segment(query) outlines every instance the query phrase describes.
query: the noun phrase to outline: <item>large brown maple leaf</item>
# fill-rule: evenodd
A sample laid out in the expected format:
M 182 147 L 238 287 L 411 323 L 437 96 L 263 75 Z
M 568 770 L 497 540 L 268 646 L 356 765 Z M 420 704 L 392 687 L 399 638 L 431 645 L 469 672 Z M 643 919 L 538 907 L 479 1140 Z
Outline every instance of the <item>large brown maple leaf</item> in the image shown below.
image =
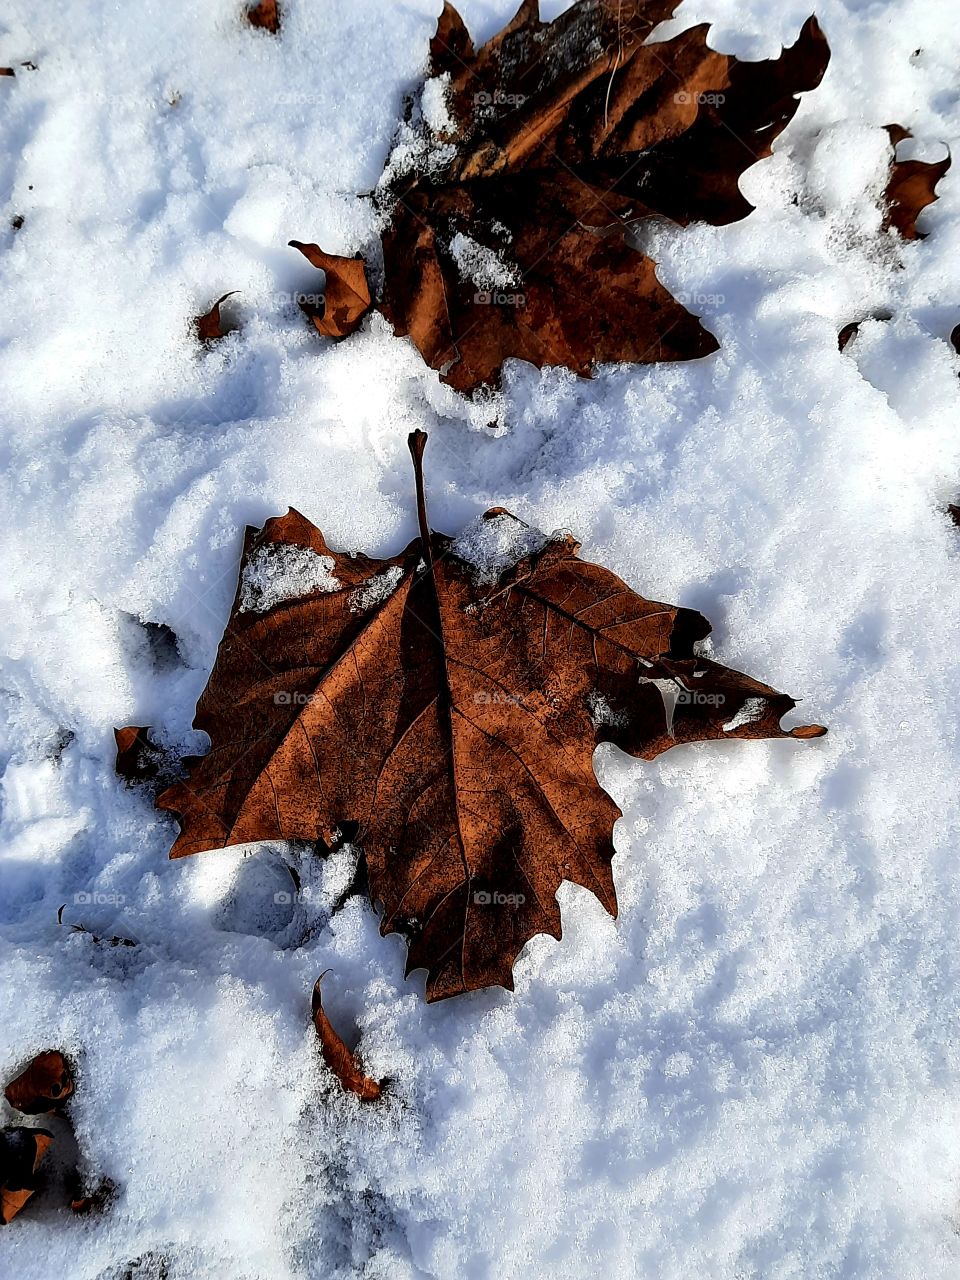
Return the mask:
M 479 531 L 526 547 L 527 554 L 501 571 L 481 574 L 459 555 L 463 544 L 427 530 L 421 461 L 426 435 L 418 431 L 410 437 L 415 463 L 421 536 L 399 555 L 384 560 L 332 551 L 317 528 L 293 509 L 247 535 L 237 598 L 194 724 L 209 734 L 213 747 L 186 779 L 165 790 L 156 803 L 180 816 L 182 830 L 171 857 L 252 841 L 307 839 L 334 844 L 344 823 L 357 824 L 367 861 L 371 899 L 384 907 L 382 933 L 401 931 L 409 940 L 408 970 L 427 968 L 430 1000 L 497 983 L 512 989 L 511 965 L 534 934 L 562 935 L 556 891 L 565 879 L 587 887 L 615 915 L 612 829 L 621 811 L 598 784 L 591 764 L 596 744 L 606 740 L 648 761 L 676 744 L 708 739 L 816 736 L 818 726 L 781 731 L 780 718 L 796 704 L 791 698 L 694 652 L 711 627 L 698 612 L 645 600 L 607 569 L 582 561 L 569 534 L 544 540 L 500 508 L 489 511 Z
M 817 86 L 830 59 L 827 43 L 814 17 L 805 23 L 795 44 L 773 61 L 742 62 L 707 48 L 708 25 L 696 26 L 665 42 L 646 43 L 654 27 L 672 15 L 678 0 L 580 0 L 549 24 L 540 22 L 537 0 L 525 0 L 513 21 L 476 52 L 458 11 L 446 3 L 431 48 L 430 102 L 421 99 L 393 151 L 378 190 L 390 217 L 383 235 L 384 281 L 381 309 L 398 335 L 408 335 L 445 382 L 466 393 L 498 381 L 505 358 L 518 356 L 538 366 L 563 365 L 586 377 L 597 362 L 679 360 L 714 352 L 718 343 L 656 278 L 654 261 L 630 242 L 631 224 L 655 214 L 685 225 L 698 219 L 718 226 L 745 217 L 752 208 L 738 188 L 740 174 L 765 156 L 798 107 L 797 93 Z

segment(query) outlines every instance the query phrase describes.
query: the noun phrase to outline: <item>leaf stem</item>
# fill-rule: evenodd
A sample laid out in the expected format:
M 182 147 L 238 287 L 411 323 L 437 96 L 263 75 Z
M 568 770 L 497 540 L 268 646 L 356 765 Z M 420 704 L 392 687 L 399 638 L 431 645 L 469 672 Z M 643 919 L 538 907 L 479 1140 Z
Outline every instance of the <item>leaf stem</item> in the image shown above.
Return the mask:
M 425 560 L 432 576 L 433 572 L 433 560 L 430 530 L 427 517 L 423 471 L 423 456 L 428 436 L 426 432 L 417 429 L 408 436 L 408 443 L 413 460 L 416 485 L 417 507 L 418 521 Z

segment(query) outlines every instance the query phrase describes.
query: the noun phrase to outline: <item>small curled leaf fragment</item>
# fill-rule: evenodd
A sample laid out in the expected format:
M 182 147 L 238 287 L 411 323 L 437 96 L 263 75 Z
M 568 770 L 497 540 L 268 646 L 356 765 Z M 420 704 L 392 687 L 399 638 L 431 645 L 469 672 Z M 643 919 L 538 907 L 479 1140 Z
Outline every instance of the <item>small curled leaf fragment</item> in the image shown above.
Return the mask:
M 314 1023 L 319 1039 L 324 1062 L 335 1075 L 344 1089 L 355 1094 L 363 1101 L 376 1101 L 381 1096 L 382 1088 L 380 1083 L 365 1075 L 360 1069 L 354 1057 L 338 1033 L 334 1029 L 322 1007 L 321 992 L 322 974 L 315 984 L 312 999 L 312 1010 Z
M 260 2 L 249 7 L 246 12 L 246 19 L 252 27 L 263 30 L 275 35 L 279 33 L 281 16 L 278 0 L 260 0 Z
M 894 228 L 904 240 L 925 239 L 927 234 L 917 231 L 916 222 L 923 209 L 937 200 L 936 186 L 952 163 L 949 155 L 942 161 L 931 163 L 915 160 L 897 161 L 895 157 L 896 147 L 900 142 L 913 136 L 910 131 L 897 124 L 885 126 L 894 152 L 889 176 L 884 193 L 885 214 L 883 224 L 884 229 Z
M 848 323 L 841 328 L 838 335 L 838 346 L 842 353 L 852 338 L 859 332 L 860 321 Z
M 825 735 L 827 731 L 826 727 L 816 724 L 793 727 L 789 732 L 790 736 L 797 739 L 811 739 L 818 738 Z
M 849 343 L 858 333 L 861 325 L 865 319 L 871 319 L 879 321 L 888 321 L 893 318 L 889 311 L 876 311 L 870 316 L 865 317 L 860 320 L 848 323 L 842 327 L 838 334 L 838 343 L 839 349 L 842 353 Z
M 293 240 L 289 244 L 300 251 L 312 265 L 325 272 L 326 279 L 321 307 L 309 301 L 300 301 L 300 307 L 322 335 L 333 338 L 343 338 L 354 332 L 371 306 L 371 296 L 364 263 L 362 257 L 347 257 L 325 253 L 314 243 L 307 244 Z
M 26 1115 L 35 1115 L 53 1112 L 61 1108 L 74 1092 L 74 1084 L 72 1072 L 64 1055 L 59 1050 L 50 1050 L 37 1055 L 19 1075 L 5 1087 L 4 1096 L 12 1107 Z
M 216 301 L 208 312 L 195 318 L 195 324 L 198 338 L 201 342 L 208 343 L 223 337 L 230 331 L 222 326 L 220 309 L 222 304 L 230 297 L 239 292 L 237 289 L 224 294 Z
M 117 749 L 116 772 L 131 785 L 153 780 L 158 775 L 162 751 L 149 737 L 149 727 L 139 726 L 127 726 L 114 730 Z
M 149 789 L 168 787 L 181 776 L 182 770 L 190 758 L 180 757 L 176 751 L 160 745 L 152 738 L 150 727 L 138 726 L 126 726 L 114 730 L 117 752 L 115 768 L 117 773 L 130 787 L 143 786 Z
M 84 1192 L 79 1186 L 76 1193 L 70 1201 L 70 1208 L 75 1215 L 82 1216 L 103 1212 L 114 1199 L 117 1193 L 117 1186 L 109 1177 L 101 1177 L 91 1191 Z
M 53 1140 L 53 1134 L 43 1129 L 11 1126 L 0 1130 L 0 1224 L 7 1225 L 23 1209 L 38 1187 L 37 1172 L 40 1164 Z

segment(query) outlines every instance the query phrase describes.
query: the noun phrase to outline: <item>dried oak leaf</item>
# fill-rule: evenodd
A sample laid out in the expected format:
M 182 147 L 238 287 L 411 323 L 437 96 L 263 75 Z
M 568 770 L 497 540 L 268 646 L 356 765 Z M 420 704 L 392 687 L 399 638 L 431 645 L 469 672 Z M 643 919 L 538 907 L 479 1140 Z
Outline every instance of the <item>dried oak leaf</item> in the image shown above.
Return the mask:
M 621 811 L 597 783 L 592 764 L 595 747 L 606 740 L 647 761 L 676 744 L 709 739 L 817 736 L 818 726 L 783 731 L 779 719 L 796 705 L 791 698 L 695 652 L 711 626 L 698 612 L 645 600 L 608 569 L 581 560 L 571 535 L 542 539 L 504 510 L 494 509 L 480 531 L 524 544 L 529 552 L 487 584 L 479 579 L 450 538 L 427 530 L 421 461 L 425 433 L 410 436 L 416 471 L 420 536 L 398 555 L 383 559 L 333 551 L 317 528 L 295 510 L 248 531 L 236 601 L 193 724 L 211 737 L 211 749 L 185 779 L 160 795 L 157 805 L 178 815 L 182 829 L 170 856 L 261 840 L 321 840 L 332 846 L 343 821 L 358 823 L 372 901 L 383 905 L 382 933 L 402 932 L 409 941 L 407 971 L 425 967 L 430 1001 L 497 983 L 512 989 L 512 964 L 525 943 L 538 932 L 562 936 L 557 890 L 565 879 L 587 887 L 616 915 L 612 830 Z
M 302 300 L 299 305 L 322 335 L 333 338 L 341 338 L 355 332 L 371 305 L 371 297 L 364 261 L 358 257 L 346 257 L 324 253 L 316 244 L 290 241 L 290 246 L 299 250 L 313 266 L 324 271 L 326 277 L 322 305 Z
M 23 1114 L 32 1115 L 52 1112 L 61 1108 L 74 1092 L 73 1076 L 67 1060 L 60 1051 L 50 1050 L 37 1055 L 19 1075 L 5 1087 L 4 1094 L 8 1103 Z
M 890 139 L 894 157 L 891 162 L 890 175 L 884 192 L 885 214 L 883 224 L 884 230 L 893 226 L 905 240 L 923 239 L 927 236 L 916 229 L 916 222 L 923 209 L 938 199 L 935 188 L 951 165 L 950 156 L 934 164 L 915 160 L 899 161 L 895 159 L 896 148 L 900 142 L 913 136 L 910 131 L 897 124 L 885 126 Z
M 597 362 L 680 360 L 706 356 L 719 344 L 656 278 L 654 261 L 629 240 L 638 220 L 659 215 L 683 225 L 700 220 L 719 226 L 743 218 L 752 208 L 738 188 L 740 174 L 765 156 L 798 107 L 797 93 L 817 86 L 829 61 L 828 45 L 814 17 L 807 20 L 796 43 L 775 60 L 745 63 L 707 48 L 707 24 L 656 44 L 645 43 L 655 26 L 672 15 L 678 0 L 580 0 L 549 24 L 539 21 L 539 4 L 527 0 L 504 30 L 476 51 L 458 11 L 446 3 L 431 48 L 430 102 L 413 144 L 408 122 L 377 189 L 390 220 L 383 235 L 384 285 L 380 308 L 398 335 L 408 335 L 443 380 L 462 392 L 498 383 L 504 359 L 517 356 L 537 366 L 562 365 L 587 378 Z
M 221 296 L 213 305 L 208 312 L 203 315 L 196 317 L 194 321 L 198 338 L 201 342 L 208 343 L 223 337 L 229 330 L 222 326 L 220 306 L 230 297 L 234 295 L 240 291 L 234 290 Z
M 38 1187 L 37 1170 L 53 1139 L 53 1135 L 45 1129 L 21 1127 L 6 1127 L 0 1131 L 0 1224 L 6 1225 L 19 1213 Z
M 249 7 L 246 12 L 246 17 L 249 24 L 256 28 L 265 30 L 272 34 L 278 34 L 280 27 L 281 16 L 278 0 L 260 0 L 260 2 Z
M 327 1066 L 335 1075 L 344 1089 L 355 1094 L 363 1101 L 375 1101 L 380 1097 L 382 1090 L 381 1084 L 363 1073 L 350 1050 L 331 1024 L 322 1006 L 321 993 L 322 974 L 314 986 L 312 1001 L 313 1019 L 320 1043 L 322 1056 Z

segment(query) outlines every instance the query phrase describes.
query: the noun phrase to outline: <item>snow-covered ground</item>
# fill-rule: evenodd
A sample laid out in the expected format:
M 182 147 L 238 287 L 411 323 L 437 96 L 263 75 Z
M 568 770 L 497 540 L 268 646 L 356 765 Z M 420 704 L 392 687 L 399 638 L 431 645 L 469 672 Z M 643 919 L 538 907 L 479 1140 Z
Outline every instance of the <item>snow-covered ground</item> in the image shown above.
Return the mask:
M 367 251 L 377 240 L 371 201 L 405 94 L 419 82 L 441 0 L 287 0 L 280 39 L 245 28 L 238 0 L 9 0 L 0 19 L 0 129 L 0 557 L 0 1080 L 42 1048 L 63 1047 L 80 1068 L 71 1112 L 85 1169 L 120 1188 L 106 1214 L 77 1219 L 53 1197 L 39 1198 L 0 1237 L 2 1280 L 311 1280 L 524 1277 L 762 1280 L 957 1276 L 960 1262 L 960 910 L 958 767 L 960 535 L 943 513 L 960 488 L 960 361 L 946 338 L 960 316 L 960 177 L 952 169 L 921 223 L 930 238 L 904 247 L 879 229 L 888 122 L 909 125 L 924 159 L 960 149 L 960 28 L 944 0 L 817 0 L 833 60 L 774 151 L 741 181 L 757 212 L 731 227 L 655 231 L 661 279 L 720 337 L 720 353 L 696 364 L 609 368 L 592 382 L 511 363 L 498 435 L 374 315 L 344 344 L 320 340 L 291 301 L 318 277 L 287 240 L 317 241 L 328 252 Z M 234 595 L 242 529 L 295 505 L 338 547 L 389 555 L 416 534 L 406 433 L 426 428 L 432 523 L 451 533 L 494 502 L 542 529 L 571 528 L 595 558 L 650 596 L 699 608 L 714 622 L 713 655 L 804 700 L 793 721 L 829 724 L 825 740 L 686 746 L 648 765 L 601 748 L 596 771 L 625 812 L 616 832 L 617 922 L 583 889 L 563 888 L 564 940 L 535 939 L 517 963 L 515 995 L 496 989 L 428 1007 L 370 906 L 355 897 L 330 918 L 349 854 L 319 868 L 295 849 L 306 893 L 295 903 L 281 850 L 211 852 L 170 864 L 174 822 L 114 776 L 113 725 L 152 724 L 169 744 L 184 744 Z M 686 0 L 670 29 L 710 20 L 714 47 L 757 59 L 794 40 L 811 0 Z M 326 1006 L 337 1026 L 361 1038 L 367 1069 L 394 1082 L 376 1107 L 341 1094 L 319 1062 L 308 1009 L 312 980 L 327 967 Z M 203 352 L 190 319 L 228 289 L 238 332 Z M 463 0 L 463 15 L 481 40 L 511 15 L 512 0 Z M 56 923 L 63 919 L 140 943 L 112 949 Z M 878 309 L 894 318 L 867 322 L 841 355 L 836 330 Z

